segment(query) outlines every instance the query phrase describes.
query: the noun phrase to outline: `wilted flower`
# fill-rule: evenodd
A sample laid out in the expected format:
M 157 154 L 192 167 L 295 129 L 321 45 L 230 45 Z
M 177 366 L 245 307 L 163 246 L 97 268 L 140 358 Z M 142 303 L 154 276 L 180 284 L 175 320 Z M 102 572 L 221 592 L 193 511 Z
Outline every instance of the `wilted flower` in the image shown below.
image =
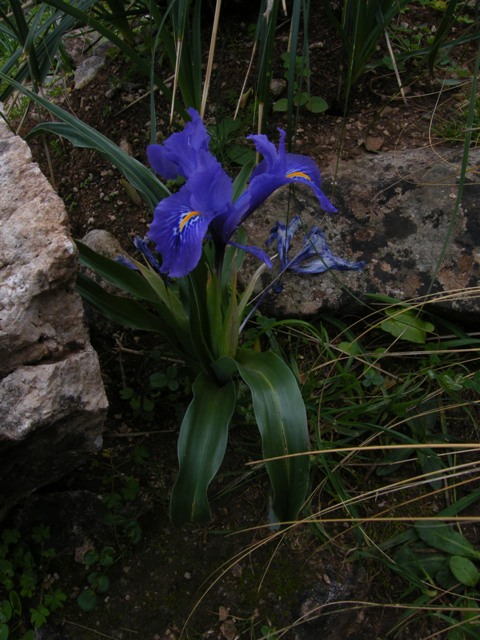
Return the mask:
M 323 232 L 317 227 L 313 227 L 305 237 L 302 249 L 292 258 L 288 257 L 293 237 L 302 226 L 299 216 L 295 216 L 288 225 L 278 222 L 271 231 L 271 235 L 267 241 L 267 246 L 276 243 L 282 269 L 307 274 L 319 274 L 331 269 L 340 270 L 361 270 L 365 265 L 364 261 L 354 262 L 348 261 L 333 254 L 327 243 Z

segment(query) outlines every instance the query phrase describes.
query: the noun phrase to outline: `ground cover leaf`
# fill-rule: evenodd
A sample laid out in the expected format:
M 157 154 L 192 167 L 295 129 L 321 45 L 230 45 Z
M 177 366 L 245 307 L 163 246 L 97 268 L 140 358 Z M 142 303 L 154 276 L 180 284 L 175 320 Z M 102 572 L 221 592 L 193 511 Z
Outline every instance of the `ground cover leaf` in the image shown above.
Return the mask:
M 474 563 L 468 558 L 460 556 L 452 556 L 450 559 L 450 569 L 457 580 L 466 586 L 475 587 L 480 579 L 480 572 Z
M 434 548 L 444 551 L 452 555 L 457 555 L 468 558 L 480 559 L 480 552 L 476 550 L 466 537 L 446 524 L 441 522 L 429 521 L 425 522 L 418 522 L 414 525 L 417 532 L 422 541 Z

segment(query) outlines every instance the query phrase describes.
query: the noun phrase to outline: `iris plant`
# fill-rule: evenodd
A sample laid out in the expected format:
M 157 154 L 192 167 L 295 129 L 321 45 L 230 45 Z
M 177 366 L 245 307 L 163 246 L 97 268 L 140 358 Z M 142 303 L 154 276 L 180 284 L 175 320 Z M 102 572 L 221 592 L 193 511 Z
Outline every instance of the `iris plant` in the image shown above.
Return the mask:
M 208 486 L 222 463 L 240 387 L 249 389 L 272 491 L 271 514 L 277 522 L 288 522 L 296 519 L 305 499 L 309 477 L 309 437 L 305 405 L 296 379 L 291 369 L 277 354 L 269 350 L 260 351 L 245 347 L 239 339 L 244 322 L 251 312 L 249 304 L 259 273 L 272 263 L 263 249 L 242 244 L 242 223 L 279 187 L 292 183 L 309 185 L 325 212 L 337 211 L 322 191 L 320 173 L 311 158 L 285 152 L 285 133 L 281 130 L 278 148 L 264 135 L 249 136 L 264 159 L 253 171 L 245 188 L 232 180 L 209 150 L 209 135 L 198 113 L 190 108 L 191 120 L 181 132 L 173 134 L 162 144 L 149 145 L 147 152 L 151 166 L 165 179 L 185 178 L 179 191 L 162 199 L 156 207 L 146 239 L 136 238 L 135 245 L 146 259 L 146 263 L 132 258 L 119 263 L 97 255 L 79 242 L 83 262 L 137 298 L 114 296 L 80 276 L 81 294 L 111 318 L 131 327 L 155 332 L 189 367 L 194 378 L 192 399 L 183 419 L 178 440 L 179 473 L 171 495 L 171 518 L 176 523 L 208 520 L 211 514 L 208 498 Z M 303 249 L 293 258 L 288 257 L 293 235 L 301 226 L 297 217 L 287 226 L 277 223 L 268 242 L 276 242 L 282 267 L 305 273 L 319 273 L 328 269 L 359 269 L 362 263 L 350 263 L 332 255 L 319 229 L 315 229 L 307 235 Z M 242 292 L 237 289 L 237 273 L 246 250 L 264 262 Z

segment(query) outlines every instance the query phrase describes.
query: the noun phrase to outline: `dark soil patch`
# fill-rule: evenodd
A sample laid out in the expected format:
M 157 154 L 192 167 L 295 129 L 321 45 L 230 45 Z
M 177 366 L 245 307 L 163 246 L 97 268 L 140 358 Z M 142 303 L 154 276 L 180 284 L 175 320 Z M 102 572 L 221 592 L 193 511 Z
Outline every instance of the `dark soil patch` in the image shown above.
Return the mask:
M 168 519 L 168 498 L 176 473 L 176 440 L 180 414 L 187 400 L 177 393 L 165 393 L 155 399 L 154 412 L 134 411 L 119 395 L 128 386 L 140 397 L 148 391 L 148 375 L 159 365 L 140 356 L 152 347 L 148 340 L 127 331 L 102 331 L 93 323 L 91 328 L 93 343 L 99 354 L 110 404 L 103 451 L 82 468 L 33 499 L 15 517 L 15 523 L 26 531 L 37 522 L 49 523 L 58 557 L 48 567 L 49 576 L 70 596 L 66 606 L 55 617 L 57 622 L 47 627 L 42 638 L 176 640 L 182 633 L 189 638 L 297 638 L 301 640 L 349 638 L 368 640 L 384 637 L 401 615 L 395 609 L 367 603 L 397 604 L 405 587 L 392 574 L 378 574 L 374 564 L 351 562 L 350 551 L 357 543 L 340 525 L 327 532 L 337 541 L 331 546 L 315 530 L 302 525 L 281 536 L 267 529 L 268 487 L 263 474 L 248 475 L 246 463 L 261 457 L 255 427 L 233 428 L 228 454 L 212 490 L 213 519 L 209 526 L 174 529 Z M 333 111 L 318 116 L 302 111 L 297 129 L 296 150 L 314 158 L 321 169 L 365 153 L 417 147 L 431 143 L 429 125 L 437 105 L 437 84 L 425 72 L 417 72 L 408 84 L 406 105 L 399 96 L 394 74 L 381 69 L 366 75 L 353 94 L 349 114 L 345 121 Z M 118 173 L 95 152 L 73 148 L 63 140 L 48 140 L 52 171 L 38 137 L 31 142 L 33 154 L 69 209 L 72 237 L 79 238 L 93 228 L 109 229 L 130 252 L 134 235 L 144 235 L 152 214 L 128 194 Z M 148 86 L 119 56 L 112 55 L 93 82 L 80 91 L 73 90 L 70 77 L 58 102 L 145 163 L 145 150 L 150 137 Z M 250 53 L 249 23 L 243 14 L 233 12 L 221 35 L 219 60 L 214 79 L 208 121 L 213 122 L 232 113 Z M 312 90 L 335 106 L 338 46 L 317 2 L 313 3 L 310 25 Z M 92 612 L 81 611 L 75 600 L 88 583 L 89 570 L 81 563 L 83 550 L 113 546 L 116 563 L 107 571 L 111 583 Z M 305 603 L 327 601 L 335 592 L 343 600 L 356 602 L 325 622 L 314 621 L 276 636 L 267 633 L 289 627 L 306 614 Z M 137 479 L 139 489 L 133 498 L 110 510 L 98 502 L 98 495 L 121 491 L 127 477 Z M 168 105 L 158 99 L 157 126 L 162 135 L 169 135 Z M 436 14 L 422 8 L 404 19 L 415 25 L 437 20 Z M 267 132 L 275 137 L 275 128 L 286 124 L 284 116 L 270 113 Z M 418 639 L 428 634 L 421 623 L 402 637 Z M 128 542 L 129 523 L 137 523 L 140 532 L 135 545 Z M 254 130 L 250 110 L 243 113 L 244 135 Z M 287 26 L 278 28 L 279 44 L 288 37 Z M 275 71 L 276 78 L 283 76 L 280 60 Z M 148 452 L 148 460 L 140 464 L 141 452 Z M 105 526 L 105 514 L 117 521 Z

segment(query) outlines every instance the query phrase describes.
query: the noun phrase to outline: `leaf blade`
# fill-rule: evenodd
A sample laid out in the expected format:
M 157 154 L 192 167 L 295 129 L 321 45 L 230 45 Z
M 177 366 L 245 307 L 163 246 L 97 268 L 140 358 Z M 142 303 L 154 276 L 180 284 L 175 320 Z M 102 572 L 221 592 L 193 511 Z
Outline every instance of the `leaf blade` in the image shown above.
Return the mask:
M 464 535 L 453 529 L 443 522 L 428 521 L 424 522 L 418 522 L 414 525 L 417 532 L 422 541 L 435 548 L 453 555 L 457 555 L 467 558 L 480 558 L 480 552 L 476 551 L 474 547 Z
M 274 495 L 272 509 L 279 522 L 295 520 L 304 502 L 308 486 L 309 473 L 309 460 L 308 455 L 295 456 L 309 451 L 308 427 L 304 402 L 296 380 L 292 372 L 282 359 L 272 352 L 259 352 L 240 351 L 236 358 L 238 370 L 245 383 L 250 387 L 257 424 L 262 438 L 263 454 L 266 459 L 280 457 L 280 459 L 268 461 L 266 465 Z
M 231 380 L 221 387 L 211 378 L 202 372 L 197 375 L 193 387 L 194 396 L 189 406 L 182 422 L 177 448 L 180 468 L 171 496 L 170 511 L 172 522 L 178 525 L 189 521 L 198 522 L 207 522 L 211 516 L 207 493 L 208 487 L 219 468 L 224 457 L 227 441 L 229 424 L 235 408 L 236 400 L 235 384 Z

